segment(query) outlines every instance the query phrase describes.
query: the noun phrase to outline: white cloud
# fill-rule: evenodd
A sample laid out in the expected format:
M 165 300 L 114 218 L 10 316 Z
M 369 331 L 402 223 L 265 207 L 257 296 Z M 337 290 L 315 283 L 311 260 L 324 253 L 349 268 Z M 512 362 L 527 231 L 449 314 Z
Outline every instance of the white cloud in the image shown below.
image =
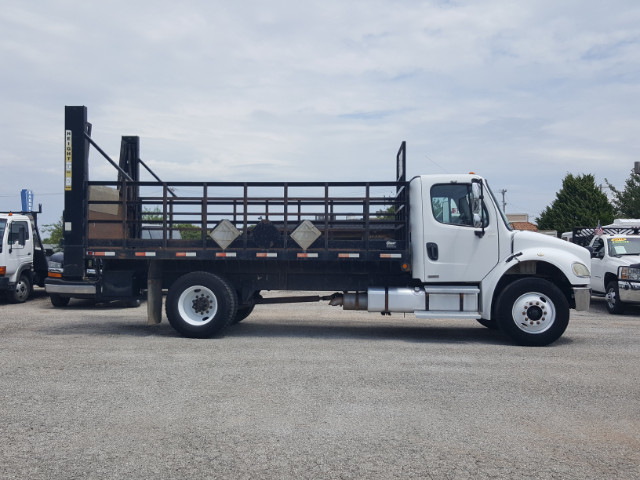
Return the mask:
M 408 1 L 302 2 L 154 2 L 152 7 L 130 2 L 85 3 L 62 1 L 8 4 L 0 12 L 0 59 L 3 68 L 0 127 L 0 163 L 7 177 L 0 196 L 28 185 L 38 194 L 60 191 L 60 196 L 47 196 L 45 206 L 54 221 L 61 211 L 63 105 L 87 105 L 97 142 L 116 158 L 121 135 L 140 135 L 143 157 L 164 179 L 191 180 L 211 177 L 216 180 L 385 179 L 393 177 L 393 159 L 400 140 L 409 140 L 409 174 L 474 170 L 490 178 L 493 189 L 508 188 L 507 203 L 527 210 L 533 217 L 552 202 L 566 172 L 579 170 L 622 185 L 639 151 L 638 129 L 640 4 L 632 0 L 607 2 L 490 0 L 485 2 Z M 92 174 L 110 176 L 110 167 L 92 163 Z M 21 166 L 37 166 L 26 180 Z

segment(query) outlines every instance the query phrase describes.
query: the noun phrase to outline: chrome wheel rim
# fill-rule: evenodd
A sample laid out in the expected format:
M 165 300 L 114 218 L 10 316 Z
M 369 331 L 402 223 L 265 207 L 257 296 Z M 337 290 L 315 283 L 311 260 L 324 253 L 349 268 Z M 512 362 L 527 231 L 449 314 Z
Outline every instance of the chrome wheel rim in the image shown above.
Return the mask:
M 202 286 L 192 286 L 181 293 L 178 302 L 178 310 L 180 315 L 185 322 L 194 326 L 202 326 L 212 321 L 216 314 L 218 309 L 218 304 L 216 296 L 209 288 Z
M 530 292 L 520 296 L 514 303 L 512 310 L 512 317 L 517 327 L 523 331 L 532 334 L 540 334 L 550 329 L 555 321 L 556 315 L 556 309 L 553 303 L 549 297 L 539 292 Z
M 616 301 L 617 301 L 615 289 L 614 290 L 613 288 L 608 290 L 605 296 L 608 305 L 611 310 L 613 310 L 616 306 Z
M 15 295 L 16 300 L 20 301 L 21 302 L 27 299 L 29 291 L 28 288 L 26 281 L 21 280 L 16 284 Z

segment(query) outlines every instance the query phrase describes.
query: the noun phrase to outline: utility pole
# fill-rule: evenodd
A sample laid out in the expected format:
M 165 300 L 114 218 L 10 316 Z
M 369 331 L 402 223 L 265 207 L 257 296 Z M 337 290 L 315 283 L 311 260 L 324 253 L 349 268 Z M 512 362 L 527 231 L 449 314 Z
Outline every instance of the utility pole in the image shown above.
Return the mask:
M 506 207 L 505 194 L 507 193 L 507 189 L 503 189 L 498 192 L 502 194 L 502 209 L 505 214 L 506 214 Z

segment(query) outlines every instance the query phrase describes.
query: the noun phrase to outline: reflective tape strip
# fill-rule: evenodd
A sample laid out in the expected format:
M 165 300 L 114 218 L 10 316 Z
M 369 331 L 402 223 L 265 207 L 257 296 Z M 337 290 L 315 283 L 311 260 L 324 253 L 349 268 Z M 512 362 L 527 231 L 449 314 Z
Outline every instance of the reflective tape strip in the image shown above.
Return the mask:
M 402 254 L 394 253 L 393 254 L 387 253 L 381 253 L 380 256 L 380 258 L 402 258 Z
M 114 252 L 98 252 L 88 251 L 87 254 L 88 256 L 107 257 L 115 256 L 117 254 Z
M 156 252 L 135 252 L 135 256 L 140 257 L 154 257 L 156 256 Z
M 176 252 L 175 256 L 178 257 L 196 257 L 196 252 Z
M 299 258 L 318 258 L 318 253 L 298 253 L 297 256 Z
M 256 253 L 256 257 L 261 258 L 275 258 L 277 257 L 277 253 L 275 252 L 258 252 L 260 253 Z
M 236 257 L 236 252 L 217 252 L 216 255 L 216 257 L 228 257 L 226 258 L 232 257 Z
M 359 258 L 360 254 L 358 253 L 339 253 L 338 256 L 338 258 Z

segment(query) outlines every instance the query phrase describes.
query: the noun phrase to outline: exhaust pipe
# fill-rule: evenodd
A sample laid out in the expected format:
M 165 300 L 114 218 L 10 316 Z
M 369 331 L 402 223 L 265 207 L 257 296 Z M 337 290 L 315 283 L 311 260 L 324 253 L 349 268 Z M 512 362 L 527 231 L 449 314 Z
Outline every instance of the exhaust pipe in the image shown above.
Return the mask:
M 350 293 L 346 292 L 341 294 L 335 293 L 329 303 L 332 306 L 342 306 L 344 310 L 368 310 L 368 296 L 367 292 L 360 292 Z

